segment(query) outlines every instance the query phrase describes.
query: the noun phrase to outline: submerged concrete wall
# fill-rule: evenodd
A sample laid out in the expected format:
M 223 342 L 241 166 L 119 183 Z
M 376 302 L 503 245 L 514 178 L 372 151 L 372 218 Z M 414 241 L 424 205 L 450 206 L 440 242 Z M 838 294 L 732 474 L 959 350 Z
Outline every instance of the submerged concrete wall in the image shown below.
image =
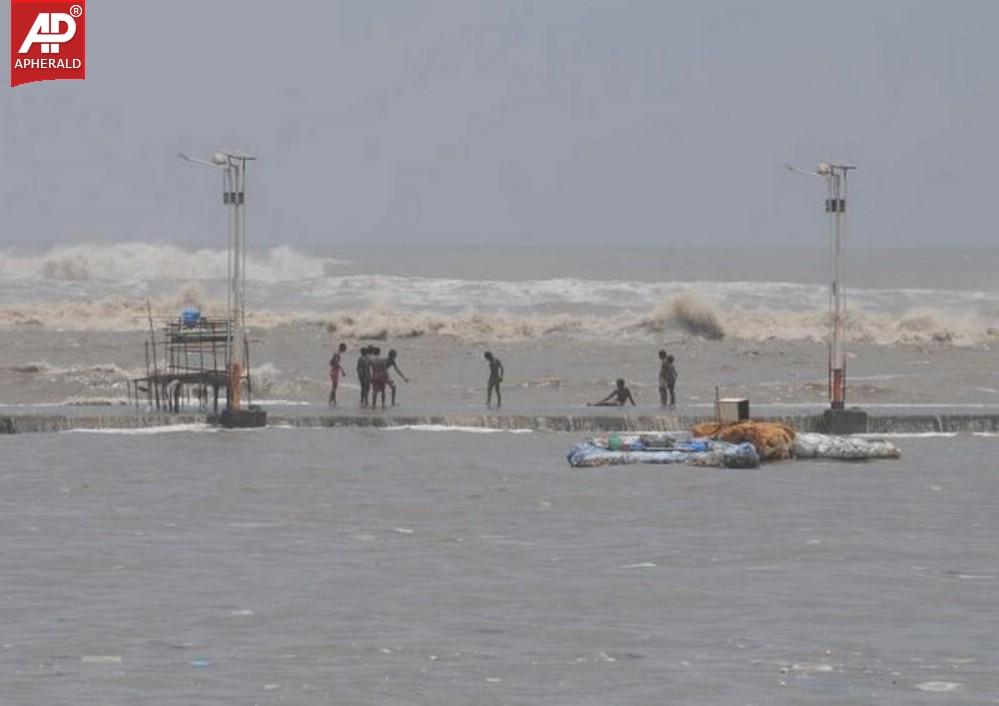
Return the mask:
M 899 415 L 869 416 L 868 433 L 925 433 L 932 432 L 955 433 L 980 433 L 999 432 L 999 415 L 987 414 L 974 414 L 916 415 L 901 414 Z
M 268 425 L 304 428 L 420 426 L 430 425 L 588 433 L 650 430 L 669 431 L 687 429 L 699 422 L 710 421 L 711 417 L 702 416 L 605 414 L 601 415 L 423 415 L 335 414 L 270 416 Z M 134 429 L 206 422 L 206 416 L 198 414 L 117 414 L 113 415 L 22 415 L 0 416 L 0 434 L 66 431 L 76 429 Z M 916 414 L 869 416 L 868 431 L 872 433 L 999 432 L 999 414 L 956 414 L 938 415 Z M 821 414 L 766 418 L 786 423 L 801 431 L 824 431 L 824 420 Z
M 435 425 L 439 426 L 502 429 L 522 429 L 565 432 L 600 431 L 653 430 L 665 431 L 685 429 L 696 420 L 672 416 L 596 415 L 591 416 L 555 415 L 389 415 L 369 414 L 343 415 L 329 415 L 295 416 L 283 417 L 271 416 L 269 420 L 270 425 L 310 428 L 319 427 L 394 427 Z
M 67 431 L 78 429 L 138 429 L 205 422 L 205 416 L 196 414 L 147 414 L 85 415 L 16 415 L 0 417 L 0 434 L 11 434 Z
M 698 423 L 713 420 L 711 416 L 645 415 L 548 415 L 540 416 L 518 415 L 442 415 L 438 416 L 378 415 L 323 415 L 270 418 L 270 425 L 301 427 L 382 427 L 431 425 L 504 429 L 522 429 L 573 432 L 645 431 L 671 431 L 688 429 Z M 982 432 L 999 432 L 999 414 L 982 414 L 924 415 L 898 414 L 868 417 L 868 433 Z M 802 432 L 826 432 L 826 419 L 820 414 L 757 418 L 758 420 L 782 422 Z

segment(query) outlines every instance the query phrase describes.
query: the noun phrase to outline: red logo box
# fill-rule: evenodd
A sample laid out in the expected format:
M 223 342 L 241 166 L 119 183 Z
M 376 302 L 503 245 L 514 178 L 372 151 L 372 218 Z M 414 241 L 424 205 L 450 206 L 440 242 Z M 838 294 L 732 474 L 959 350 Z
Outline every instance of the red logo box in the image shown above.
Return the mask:
M 85 23 L 86 15 L 85 0 L 54 1 L 34 0 L 11 0 L 11 87 L 37 81 L 85 78 Z

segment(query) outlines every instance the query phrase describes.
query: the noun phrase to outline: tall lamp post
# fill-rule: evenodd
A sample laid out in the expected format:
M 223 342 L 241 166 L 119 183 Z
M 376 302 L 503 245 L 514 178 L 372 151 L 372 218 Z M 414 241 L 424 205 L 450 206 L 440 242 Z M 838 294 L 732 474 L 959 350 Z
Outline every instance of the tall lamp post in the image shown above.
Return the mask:
M 847 233 L 847 178 L 849 171 L 857 168 L 851 164 L 821 162 L 814 172 L 789 165 L 784 165 L 790 170 L 797 173 L 824 178 L 827 185 L 827 197 L 825 201 L 825 210 L 828 215 L 829 239 L 832 271 L 829 295 L 829 309 L 830 331 L 828 385 L 830 406 L 831 410 L 843 410 L 845 406 L 846 388 L 846 366 L 845 343 L 846 315 L 845 287 L 843 280 L 843 263 Z
M 227 207 L 228 216 L 227 277 L 227 319 L 230 325 L 231 341 L 228 347 L 227 371 L 228 377 L 228 396 L 226 408 L 230 419 L 241 412 L 241 381 L 248 367 L 245 330 L 246 230 L 245 196 L 247 163 L 256 159 L 252 155 L 233 150 L 220 150 L 214 153 L 210 161 L 192 157 L 180 152 L 179 157 L 189 162 L 204 165 L 221 171 L 223 179 L 223 202 Z

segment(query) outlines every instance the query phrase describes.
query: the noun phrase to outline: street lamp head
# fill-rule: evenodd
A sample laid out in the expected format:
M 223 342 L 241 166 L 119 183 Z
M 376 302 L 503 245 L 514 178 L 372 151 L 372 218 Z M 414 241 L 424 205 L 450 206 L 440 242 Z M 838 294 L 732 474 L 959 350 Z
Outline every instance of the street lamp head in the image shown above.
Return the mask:
M 228 164 L 228 157 L 224 152 L 218 151 L 213 154 L 212 159 L 212 163 L 219 166 L 224 166 Z
M 823 176 L 829 176 L 832 172 L 832 166 L 828 163 L 822 162 L 817 165 L 816 172 L 817 174 Z

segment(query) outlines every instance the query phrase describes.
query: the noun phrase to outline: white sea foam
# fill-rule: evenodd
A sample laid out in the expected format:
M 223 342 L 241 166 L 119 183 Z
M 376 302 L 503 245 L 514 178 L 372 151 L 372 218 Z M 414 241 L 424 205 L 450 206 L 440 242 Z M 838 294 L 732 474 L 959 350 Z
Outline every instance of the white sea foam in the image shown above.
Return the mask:
M 902 402 L 904 403 L 865 403 L 864 408 L 903 409 L 986 409 L 990 410 L 995 408 L 995 404 L 964 402 L 957 402 L 953 403 L 945 402 L 913 403 Z
M 915 688 L 921 691 L 935 693 L 945 693 L 954 691 L 962 687 L 962 683 L 939 681 L 928 681 L 915 685 Z
M 792 664 L 790 668 L 795 671 L 808 674 L 819 673 L 830 673 L 836 671 L 836 668 L 832 665 L 822 662 L 817 663 L 798 663 Z
M 482 427 L 460 426 L 454 426 L 435 424 L 415 424 L 409 425 L 387 426 L 382 429 L 386 431 L 413 431 L 436 432 L 457 432 L 483 434 L 503 433 L 518 434 L 523 434 L 532 433 L 531 429 L 501 429 Z
M 76 407 L 103 407 L 126 406 L 131 402 L 127 398 L 119 397 L 76 396 L 73 396 L 63 401 L 63 406 Z
M 211 433 L 219 431 L 219 428 L 203 423 L 191 423 L 187 424 L 166 425 L 141 428 L 113 428 L 91 429 L 76 429 L 68 430 L 64 433 L 102 434 L 111 435 L 134 435 L 138 436 L 183 433 Z
M 85 664 L 114 665 L 120 664 L 124 661 L 121 656 L 113 655 L 81 655 L 81 662 Z
M 299 400 L 279 399 L 262 399 L 254 398 L 253 403 L 261 406 L 272 407 L 306 407 L 311 406 L 316 403 L 312 402 Z
M 60 402 L 27 402 L 25 403 L 0 403 L 0 408 L 20 409 L 33 408 L 56 408 L 66 406 Z
M 912 439 L 929 438 L 952 438 L 958 436 L 958 432 L 891 432 L 889 433 L 872 433 L 856 434 L 855 436 L 869 439 L 892 438 Z
M 991 410 L 995 408 L 995 404 L 971 402 L 939 402 L 917 403 L 908 402 L 892 403 L 885 403 L 865 402 L 862 406 L 866 409 L 905 410 L 963 410 L 986 409 Z M 828 408 L 828 402 L 764 402 L 755 404 L 753 408 L 763 408 L 786 409 L 806 411 L 820 411 Z M 711 402 L 689 402 L 684 404 L 685 408 L 708 409 L 713 409 L 715 405 Z

